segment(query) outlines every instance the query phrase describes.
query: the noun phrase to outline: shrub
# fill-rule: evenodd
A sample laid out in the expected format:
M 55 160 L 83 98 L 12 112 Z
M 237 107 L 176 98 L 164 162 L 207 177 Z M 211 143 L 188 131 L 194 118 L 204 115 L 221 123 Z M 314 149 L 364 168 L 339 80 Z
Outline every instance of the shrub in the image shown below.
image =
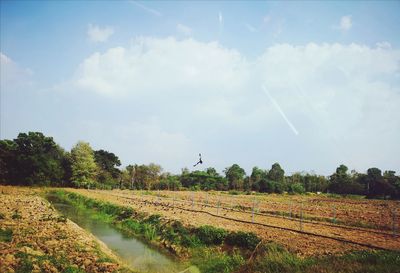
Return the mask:
M 134 233 L 135 234 L 140 234 L 142 230 L 141 225 L 138 221 L 131 219 L 125 219 L 127 220 L 123 220 L 121 224 L 124 228 Z
M 0 242 L 11 242 L 12 240 L 13 231 L 10 229 L 9 228 L 3 229 L 0 228 Z
M 212 249 L 208 250 L 201 249 L 194 259 L 194 263 L 198 266 L 201 272 L 216 273 L 224 273 L 235 272 L 245 262 L 243 258 L 239 253 L 235 252 L 230 255 L 226 253 L 221 253 Z
M 216 228 L 212 226 L 205 225 L 207 226 L 203 226 L 199 227 L 196 231 L 196 234 L 199 239 L 203 244 L 208 245 L 218 245 L 222 243 L 227 235 L 227 231 L 223 229 L 217 228 Z
M 150 241 L 153 241 L 157 236 L 156 228 L 150 224 L 143 224 L 142 229 L 143 227 L 143 233 L 145 238 Z
M 245 232 L 240 231 L 236 232 L 232 232 L 227 235 L 225 241 L 228 245 L 241 247 L 244 248 L 253 250 L 261 240 L 259 239 L 257 235 L 251 232 Z
M 295 183 L 291 185 L 290 186 L 290 192 L 293 193 L 302 194 L 306 191 L 305 190 L 304 186 L 300 183 Z
M 22 217 L 19 213 L 18 210 L 15 210 L 14 214 L 12 215 L 12 219 L 22 219 Z

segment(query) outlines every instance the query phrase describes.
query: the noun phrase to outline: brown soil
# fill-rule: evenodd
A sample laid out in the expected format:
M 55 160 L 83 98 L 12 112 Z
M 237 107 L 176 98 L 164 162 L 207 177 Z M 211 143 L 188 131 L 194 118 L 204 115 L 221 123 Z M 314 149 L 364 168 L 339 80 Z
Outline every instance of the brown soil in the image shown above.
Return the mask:
M 300 220 L 278 217 L 271 215 L 255 215 L 253 221 L 257 224 L 252 224 L 252 214 L 228 209 L 217 208 L 218 200 L 226 207 L 232 207 L 230 198 L 234 199 L 237 204 L 251 206 L 254 196 L 236 196 L 232 197 L 225 195 L 220 197 L 215 194 L 208 194 L 207 201 L 216 207 L 203 206 L 196 203 L 191 204 L 192 196 L 195 201 L 203 200 L 204 203 L 206 198 L 205 193 L 177 192 L 154 192 L 142 196 L 139 192 L 115 190 L 111 191 L 66 189 L 93 198 L 131 207 L 137 210 L 150 214 L 159 214 L 168 219 L 176 219 L 188 226 L 210 225 L 236 231 L 250 231 L 256 233 L 263 239 L 278 242 L 301 256 L 320 255 L 345 252 L 351 250 L 378 248 L 400 250 L 400 238 L 392 236 L 391 232 L 361 228 L 356 228 L 341 226 L 315 221 L 302 223 L 302 230 L 308 234 L 300 233 Z M 338 217 L 346 206 L 352 206 L 347 199 L 342 203 L 336 201 Z M 382 202 L 368 201 L 363 200 L 362 203 L 372 209 Z M 273 201 L 276 203 L 274 208 L 285 208 L 285 202 L 280 206 L 278 201 Z M 261 212 L 271 203 L 266 202 L 266 204 L 260 204 Z M 244 223 L 226 218 L 230 218 L 250 222 Z M 304 211 L 309 211 L 310 207 L 303 205 Z M 171 198 L 167 200 L 166 197 L 176 197 L 175 201 Z M 388 201 L 387 206 L 393 206 Z M 294 195 L 293 199 L 299 198 Z
M 51 206 L 39 195 L 41 191 L 37 189 L 0 186 L 0 212 L 5 219 L 0 219 L 0 230 L 11 229 L 13 233 L 11 242 L 0 242 L 0 272 L 13 272 L 18 269 L 20 270 L 26 260 L 33 265 L 33 272 L 58 272 L 66 269 L 60 267 L 63 262 L 67 266 L 79 268 L 87 272 L 113 272 L 121 270 L 125 270 L 116 261 L 116 256 L 93 236 L 82 229 L 71 221 L 61 218 Z

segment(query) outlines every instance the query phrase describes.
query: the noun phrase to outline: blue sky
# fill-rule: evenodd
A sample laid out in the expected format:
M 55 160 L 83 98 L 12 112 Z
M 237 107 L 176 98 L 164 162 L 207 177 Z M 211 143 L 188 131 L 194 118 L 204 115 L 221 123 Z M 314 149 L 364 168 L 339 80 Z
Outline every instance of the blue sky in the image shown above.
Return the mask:
M 64 148 L 69 149 L 79 140 L 89 141 L 94 149 L 105 149 L 116 153 L 124 164 L 159 162 L 166 171 L 175 172 L 194 163 L 198 151 L 204 154 L 205 167 L 214 166 L 219 171 L 234 163 L 241 165 L 249 172 L 253 166 L 268 168 L 275 162 L 279 162 L 287 172 L 310 171 L 326 174 L 332 173 L 338 165 L 343 163 L 361 172 L 372 166 L 400 171 L 400 109 L 400 32 L 400 1 L 328 1 L 247 2 L 89 1 L 1 1 L 0 28 L 1 74 L 1 111 L 0 138 L 15 138 L 19 132 L 40 131 L 52 136 Z

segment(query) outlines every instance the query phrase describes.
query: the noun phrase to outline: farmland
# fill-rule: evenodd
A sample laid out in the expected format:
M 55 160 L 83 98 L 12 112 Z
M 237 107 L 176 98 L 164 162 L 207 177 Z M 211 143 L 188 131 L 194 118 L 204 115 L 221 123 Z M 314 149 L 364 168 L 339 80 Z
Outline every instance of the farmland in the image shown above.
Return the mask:
M 101 242 L 74 223 L 63 217 L 51 208 L 50 204 L 41 197 L 42 190 L 29 188 L 6 187 L 0 186 L 0 211 L 1 215 L 0 222 L 1 239 L 0 244 L 0 272 L 97 272 L 130 271 L 121 267 L 117 257 Z
M 190 265 L 200 272 L 332 272 L 337 268 L 342 268 L 343 272 L 398 272 L 400 240 L 396 229 L 390 229 L 390 212 L 385 213 L 382 208 L 394 210 L 398 207 L 398 201 L 363 200 L 312 195 L 276 195 L 256 194 L 250 195 L 222 192 L 102 190 L 95 190 L 64 188 L 36 188 L 1 186 L 0 210 L 2 217 L 0 221 L 1 234 L 0 251 L 1 272 L 128 272 L 137 268 L 128 269 L 122 260 L 102 242 L 54 210 L 45 197 L 51 193 L 94 216 L 99 222 L 104 221 L 139 238 L 156 249 L 171 252 L 185 269 Z M 371 221 L 360 225 L 358 221 L 372 212 L 387 215 L 385 224 L 376 225 Z M 344 217 L 347 211 L 354 212 L 356 208 L 364 208 L 352 219 Z M 328 209 L 335 205 L 335 218 L 330 217 Z
M 195 226 L 210 225 L 234 231 L 246 231 L 253 232 L 265 240 L 278 242 L 291 251 L 301 256 L 308 256 L 324 254 L 342 253 L 351 250 L 378 249 L 400 250 L 400 239 L 396 231 L 397 223 L 395 222 L 395 234 L 393 234 L 392 212 L 398 213 L 399 202 L 395 201 L 357 200 L 344 198 L 340 199 L 314 196 L 305 196 L 259 195 L 255 196 L 222 194 L 218 192 L 174 192 L 170 191 L 150 192 L 122 190 L 105 191 L 99 190 L 69 189 L 68 190 L 91 198 L 131 207 L 136 210 L 151 214 L 159 214 L 166 218 L 181 221 L 184 225 Z M 335 219 L 329 214 L 333 213 L 331 206 L 335 206 Z M 361 227 L 361 223 L 369 227 Z M 253 213 L 253 204 L 256 204 Z

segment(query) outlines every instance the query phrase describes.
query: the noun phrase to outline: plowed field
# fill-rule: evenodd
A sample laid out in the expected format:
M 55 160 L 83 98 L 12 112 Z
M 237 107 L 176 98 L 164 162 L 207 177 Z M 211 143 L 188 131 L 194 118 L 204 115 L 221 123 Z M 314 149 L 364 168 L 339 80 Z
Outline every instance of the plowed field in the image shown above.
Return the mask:
M 389 201 L 338 199 L 302 196 L 281 196 L 277 195 L 251 196 L 244 195 L 236 196 L 230 196 L 226 194 L 197 192 L 173 192 L 167 191 L 142 193 L 138 191 L 118 190 L 109 191 L 74 189 L 66 189 L 89 197 L 131 207 L 139 211 L 151 214 L 159 214 L 168 219 L 175 219 L 192 226 L 210 225 L 236 231 L 250 231 L 255 233 L 265 240 L 270 240 L 280 243 L 292 251 L 302 256 L 338 253 L 359 249 L 385 249 L 400 250 L 400 237 L 391 230 L 391 212 L 397 209 L 399 202 Z M 376 228 L 366 228 L 355 225 L 361 218 Z M 330 223 L 331 218 L 342 224 Z

